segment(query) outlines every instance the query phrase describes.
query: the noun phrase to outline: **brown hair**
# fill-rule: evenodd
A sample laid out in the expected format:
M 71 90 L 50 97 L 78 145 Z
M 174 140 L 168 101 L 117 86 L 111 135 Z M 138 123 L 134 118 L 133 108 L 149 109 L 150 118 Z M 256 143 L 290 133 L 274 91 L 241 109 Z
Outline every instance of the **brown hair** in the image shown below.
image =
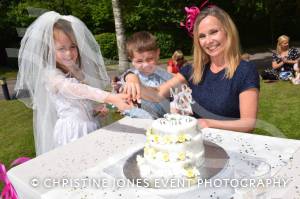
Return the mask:
M 135 33 L 127 39 L 126 44 L 126 48 L 128 56 L 131 60 L 133 57 L 133 53 L 135 52 L 139 52 L 139 53 L 147 51 L 155 51 L 159 49 L 157 45 L 157 41 L 156 37 L 149 32 L 145 31 L 141 31 Z
M 78 60 L 80 69 L 81 67 L 80 54 L 75 35 L 70 22 L 63 19 L 60 19 L 56 21 L 53 27 L 53 36 L 55 40 L 57 30 L 58 31 L 62 31 L 76 46 L 78 54 Z
M 239 37 L 237 29 L 235 25 L 229 15 L 225 11 L 220 8 L 216 6 L 211 6 L 201 11 L 196 20 L 194 27 L 193 35 L 194 41 L 194 56 L 193 73 L 191 77 L 194 84 L 198 84 L 202 79 L 203 74 L 206 63 L 207 64 L 210 62 L 209 55 L 205 53 L 205 52 L 201 47 L 199 42 L 198 29 L 200 23 L 205 17 L 209 16 L 213 16 L 217 18 L 222 24 L 227 36 L 227 43 L 225 49 L 225 59 L 229 65 L 226 69 L 225 73 L 227 78 L 231 79 L 233 76 L 235 71 L 241 60 L 241 53 L 239 41 Z

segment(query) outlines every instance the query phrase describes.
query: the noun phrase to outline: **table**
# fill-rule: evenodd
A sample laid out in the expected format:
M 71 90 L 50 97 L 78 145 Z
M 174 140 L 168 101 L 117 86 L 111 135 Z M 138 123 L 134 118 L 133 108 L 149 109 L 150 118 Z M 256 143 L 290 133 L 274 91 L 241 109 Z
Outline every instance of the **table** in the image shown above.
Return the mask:
M 145 193 L 145 188 L 140 188 L 125 186 L 104 186 L 103 184 L 99 187 L 88 187 L 83 188 L 75 185 L 91 182 L 90 179 L 108 179 L 109 183 L 114 179 L 118 179 L 120 174 L 122 162 L 131 154 L 143 147 L 145 140 L 145 131 L 151 124 L 152 120 L 140 119 L 135 119 L 126 117 L 106 127 L 100 129 L 71 143 L 39 156 L 31 160 L 13 168 L 8 171 L 8 176 L 16 190 L 20 199 L 43 199 L 58 198 L 62 199 L 67 198 L 78 199 L 107 198 L 158 198 L 162 199 L 167 198 L 240 198 L 229 188 L 200 188 L 187 192 L 179 193 L 175 190 L 166 194 L 157 190 L 149 190 Z M 248 156 L 262 158 L 271 165 L 271 175 L 280 178 L 284 177 L 290 183 L 284 188 L 279 188 L 271 189 L 270 194 L 271 198 L 300 198 L 300 168 L 300 141 L 288 139 L 256 135 L 209 128 L 202 129 L 203 138 L 217 144 L 225 149 L 230 158 L 228 167 L 236 164 L 238 160 L 242 159 Z M 223 176 L 233 175 L 228 168 L 228 172 L 222 172 Z M 58 182 L 67 186 L 57 186 Z M 74 184 L 70 188 L 70 183 Z

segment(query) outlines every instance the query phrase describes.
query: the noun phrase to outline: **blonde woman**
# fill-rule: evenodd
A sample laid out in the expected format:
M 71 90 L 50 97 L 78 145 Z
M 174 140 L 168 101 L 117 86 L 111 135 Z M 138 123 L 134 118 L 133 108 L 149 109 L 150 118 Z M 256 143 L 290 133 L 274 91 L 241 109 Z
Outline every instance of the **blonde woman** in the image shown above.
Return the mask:
M 193 65 L 188 65 L 184 67 L 171 79 L 157 88 L 152 88 L 141 86 L 138 82 L 139 80 L 133 75 L 126 76 L 127 86 L 126 91 L 131 93 L 133 99 L 139 99 L 140 97 L 153 100 L 159 100 L 169 95 L 170 88 L 175 87 L 181 84 L 186 84 L 191 88 L 193 100 L 196 102 L 192 106 L 195 117 L 199 118 L 199 122 L 202 127 L 210 127 L 245 132 L 251 131 L 255 126 L 258 106 L 259 86 L 259 76 L 255 66 L 250 62 L 242 61 L 240 49 L 238 32 L 233 22 L 227 13 L 221 9 L 215 6 L 210 6 L 199 13 L 195 22 L 193 31 L 194 45 L 194 61 Z
M 273 53 L 272 58 L 272 66 L 279 74 L 281 78 L 282 79 L 287 80 L 289 74 L 291 77 L 293 70 L 293 65 L 296 64 L 298 59 L 299 59 L 300 55 L 299 51 L 295 48 L 289 48 L 289 37 L 285 35 L 281 35 L 278 39 L 276 51 L 276 53 Z M 286 76 L 286 78 L 283 77 Z

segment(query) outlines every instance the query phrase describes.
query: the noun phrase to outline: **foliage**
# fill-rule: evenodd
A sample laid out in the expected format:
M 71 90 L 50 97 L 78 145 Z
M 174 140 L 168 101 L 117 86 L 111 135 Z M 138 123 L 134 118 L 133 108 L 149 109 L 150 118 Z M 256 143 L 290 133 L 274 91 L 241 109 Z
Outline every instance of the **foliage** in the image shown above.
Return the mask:
M 159 31 L 166 30 L 172 28 L 173 30 L 180 27 L 180 22 L 184 17 L 184 6 L 188 5 L 185 1 L 170 0 L 166 1 L 156 0 L 125 0 L 127 4 L 123 4 L 123 10 L 125 14 L 124 16 L 125 28 L 136 31 L 141 30 L 161 30 Z
M 29 26 L 36 18 L 38 14 L 42 14 L 41 13 L 46 11 L 47 6 L 45 3 L 35 2 L 19 2 L 19 3 L 15 5 L 14 3 L 10 6 L 10 10 L 7 12 L 7 16 L 9 21 L 13 22 L 14 26 L 20 28 Z
M 175 45 L 174 40 L 172 35 L 165 32 L 155 32 L 154 35 L 156 36 L 159 48 L 160 48 L 160 57 L 164 58 L 165 57 L 169 57 L 173 54 L 175 47 Z
M 100 47 L 103 57 L 113 59 L 117 59 L 118 54 L 117 51 L 117 44 L 116 37 L 115 33 L 101 33 L 103 34 L 95 35 L 95 38 L 98 43 L 99 43 Z
M 90 10 L 92 18 L 93 23 L 95 28 L 93 32 L 96 33 L 110 32 L 114 32 L 114 21 L 113 16 L 112 5 L 110 0 L 99 0 L 98 3 L 92 6 L 90 6 Z
M 268 44 L 274 45 L 278 36 L 282 34 L 290 35 L 292 41 L 300 39 L 300 25 L 300 1 L 296 0 L 291 0 L 287 1 L 281 0 L 234 0 L 230 1 L 218 0 L 210 0 L 210 2 L 217 5 L 227 11 L 237 25 L 240 35 L 242 46 L 244 48 Z M 106 32 L 114 32 L 114 24 L 111 1 L 109 0 L 54 0 L 50 1 L 34 0 L 0 0 L 0 28 L 1 40 L 0 45 L 12 45 L 8 41 L 12 39 L 17 43 L 18 38 L 14 37 L 9 37 L 10 33 L 17 27 L 27 27 L 35 18 L 39 14 L 47 10 L 53 10 L 63 14 L 71 14 L 76 16 L 82 20 L 94 34 L 98 34 Z M 159 0 L 122 0 L 122 12 L 124 25 L 126 34 L 137 31 L 146 30 L 153 32 L 171 32 L 175 41 L 175 49 L 180 49 L 184 48 L 186 52 L 191 52 L 191 41 L 180 26 L 180 22 L 184 21 L 185 15 L 184 6 L 198 6 L 204 1 L 194 0 L 186 0 L 182 1 L 174 0 L 163 1 Z M 188 43 L 190 46 L 187 48 Z

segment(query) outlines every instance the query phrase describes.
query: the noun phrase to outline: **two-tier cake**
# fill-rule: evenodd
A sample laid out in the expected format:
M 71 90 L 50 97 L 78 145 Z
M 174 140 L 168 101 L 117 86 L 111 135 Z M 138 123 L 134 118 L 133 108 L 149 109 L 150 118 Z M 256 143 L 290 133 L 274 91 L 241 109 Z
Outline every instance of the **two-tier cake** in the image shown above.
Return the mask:
M 200 177 L 199 168 L 204 163 L 204 148 L 201 131 L 198 125 L 198 121 L 193 117 L 175 114 L 166 114 L 164 118 L 160 118 L 154 121 L 151 128 L 147 129 L 146 136 L 147 141 L 144 148 L 143 155 L 137 155 L 137 162 L 140 172 L 140 176 L 145 179 L 149 179 L 150 182 L 156 179 L 196 179 Z

